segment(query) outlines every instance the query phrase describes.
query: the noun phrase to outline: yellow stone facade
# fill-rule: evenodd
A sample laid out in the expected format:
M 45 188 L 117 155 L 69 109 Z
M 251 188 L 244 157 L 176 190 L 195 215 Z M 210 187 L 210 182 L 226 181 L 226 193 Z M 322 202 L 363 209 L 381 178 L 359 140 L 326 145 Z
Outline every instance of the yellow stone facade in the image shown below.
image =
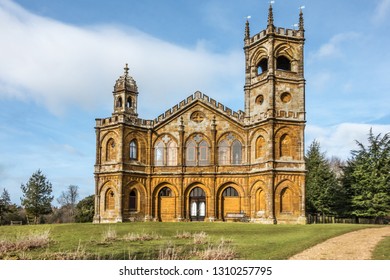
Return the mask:
M 115 83 L 113 94 L 114 107 L 112 117 L 96 120 L 95 209 L 94 223 L 137 221 L 246 221 L 264 223 L 305 223 L 305 169 L 304 158 L 305 88 L 303 52 L 304 40 L 303 16 L 301 11 L 297 30 L 276 28 L 273 23 L 273 11 L 270 5 L 267 28 L 254 36 L 250 35 L 249 22 L 246 23 L 244 44 L 246 77 L 244 88 L 245 110 L 235 112 L 201 92 L 196 92 L 168 110 L 154 120 L 145 120 L 137 117 L 138 89 L 136 82 L 129 74 L 127 64 L 124 73 Z

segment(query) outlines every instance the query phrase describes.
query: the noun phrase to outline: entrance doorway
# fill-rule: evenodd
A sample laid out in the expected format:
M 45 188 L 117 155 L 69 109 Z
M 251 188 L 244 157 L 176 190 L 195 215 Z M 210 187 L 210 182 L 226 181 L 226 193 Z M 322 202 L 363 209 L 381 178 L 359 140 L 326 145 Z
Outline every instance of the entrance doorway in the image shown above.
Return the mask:
M 190 217 L 191 221 L 204 221 L 206 214 L 206 197 L 205 193 L 201 188 L 197 187 L 190 192 L 189 207 L 190 205 Z

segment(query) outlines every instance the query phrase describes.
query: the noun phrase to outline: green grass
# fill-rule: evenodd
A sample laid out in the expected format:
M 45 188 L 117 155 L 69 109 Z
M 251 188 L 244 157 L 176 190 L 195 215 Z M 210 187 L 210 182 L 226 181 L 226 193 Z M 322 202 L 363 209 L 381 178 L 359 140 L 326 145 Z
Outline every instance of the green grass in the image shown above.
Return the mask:
M 373 259 L 376 260 L 390 260 L 390 237 L 385 237 L 384 239 L 380 241 L 378 245 L 376 247 L 373 253 Z
M 29 259 L 136 259 L 158 259 L 161 252 L 173 250 L 177 259 L 200 259 L 196 253 L 211 247 L 216 248 L 224 239 L 227 247 L 235 252 L 235 259 L 245 259 L 249 260 L 264 259 L 287 259 L 291 256 L 327 239 L 344 233 L 368 227 L 364 225 L 351 225 L 347 224 L 327 225 L 264 225 L 248 223 L 125 223 L 121 224 L 66 224 L 23 226 L 6 226 L 0 227 L 0 240 L 14 240 L 19 236 L 25 236 L 32 232 L 50 230 L 50 242 L 47 247 L 32 249 L 26 252 L 13 251 L 0 253 L 0 258 Z M 195 234 L 202 232 L 206 233 L 206 240 L 195 245 L 193 238 L 176 238 L 179 233 L 188 233 Z M 136 236 L 155 236 L 149 240 L 136 239 L 135 241 L 125 240 L 129 235 Z M 106 236 L 109 230 L 117 236 L 110 239 Z M 383 248 L 388 248 L 390 239 L 388 238 Z M 389 259 L 388 253 L 383 257 Z

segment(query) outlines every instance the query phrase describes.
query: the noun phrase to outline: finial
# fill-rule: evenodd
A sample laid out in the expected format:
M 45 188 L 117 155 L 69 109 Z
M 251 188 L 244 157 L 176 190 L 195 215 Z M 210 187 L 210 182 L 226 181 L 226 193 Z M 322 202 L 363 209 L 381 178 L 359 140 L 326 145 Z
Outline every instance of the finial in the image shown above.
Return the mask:
M 248 16 L 246 17 L 247 21 L 246 19 L 245 35 L 245 39 L 249 39 L 250 37 L 250 33 L 249 20 L 251 17 L 252 16 Z
M 127 62 L 124 68 L 125 72 L 124 71 L 126 77 L 127 75 L 128 77 L 129 66 L 128 68 L 128 64 Z
M 270 1 L 270 3 L 268 15 L 268 26 L 273 26 L 274 22 L 273 14 L 273 10 L 272 3 L 273 5 L 275 1 Z
M 299 22 L 299 29 L 300 31 L 304 31 L 304 24 L 303 11 L 302 11 L 305 7 L 306 6 L 302 6 L 300 7 Z

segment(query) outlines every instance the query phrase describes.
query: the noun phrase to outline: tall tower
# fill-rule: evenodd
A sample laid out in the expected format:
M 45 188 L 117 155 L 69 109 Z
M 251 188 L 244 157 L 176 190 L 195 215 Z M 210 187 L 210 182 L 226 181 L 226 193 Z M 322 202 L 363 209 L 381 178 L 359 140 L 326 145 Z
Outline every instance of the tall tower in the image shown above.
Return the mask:
M 252 146 L 255 146 L 253 165 L 254 170 L 262 170 L 259 179 L 267 182 L 269 197 L 268 201 L 274 203 L 268 205 L 268 217 L 272 220 L 280 222 L 290 222 L 294 219 L 304 220 L 305 174 L 304 149 L 305 107 L 304 49 L 304 26 L 302 8 L 299 14 L 299 22 L 296 29 L 289 29 L 274 27 L 273 8 L 271 3 L 268 12 L 267 28 L 252 36 L 250 34 L 249 22 L 246 23 L 244 43 L 245 61 L 245 122 L 251 128 L 253 137 Z
M 300 10 L 298 30 L 279 28 L 274 27 L 272 4 L 270 5 L 268 15 L 268 21 L 267 28 L 259 33 L 251 37 L 249 29 L 249 22 L 247 21 L 245 33 L 245 43 L 244 47 L 245 55 L 245 113 L 250 122 L 257 122 L 265 119 L 276 118 L 290 119 L 293 115 L 296 120 L 305 121 L 305 116 L 304 91 L 305 87 L 304 70 L 304 31 L 302 10 Z
M 135 119 L 138 117 L 137 110 L 138 88 L 134 79 L 129 75 L 128 70 L 129 72 L 128 63 L 124 68 L 124 74 L 119 77 L 115 84 L 113 93 L 114 99 L 114 106 L 113 115 L 123 114 L 130 119 Z

